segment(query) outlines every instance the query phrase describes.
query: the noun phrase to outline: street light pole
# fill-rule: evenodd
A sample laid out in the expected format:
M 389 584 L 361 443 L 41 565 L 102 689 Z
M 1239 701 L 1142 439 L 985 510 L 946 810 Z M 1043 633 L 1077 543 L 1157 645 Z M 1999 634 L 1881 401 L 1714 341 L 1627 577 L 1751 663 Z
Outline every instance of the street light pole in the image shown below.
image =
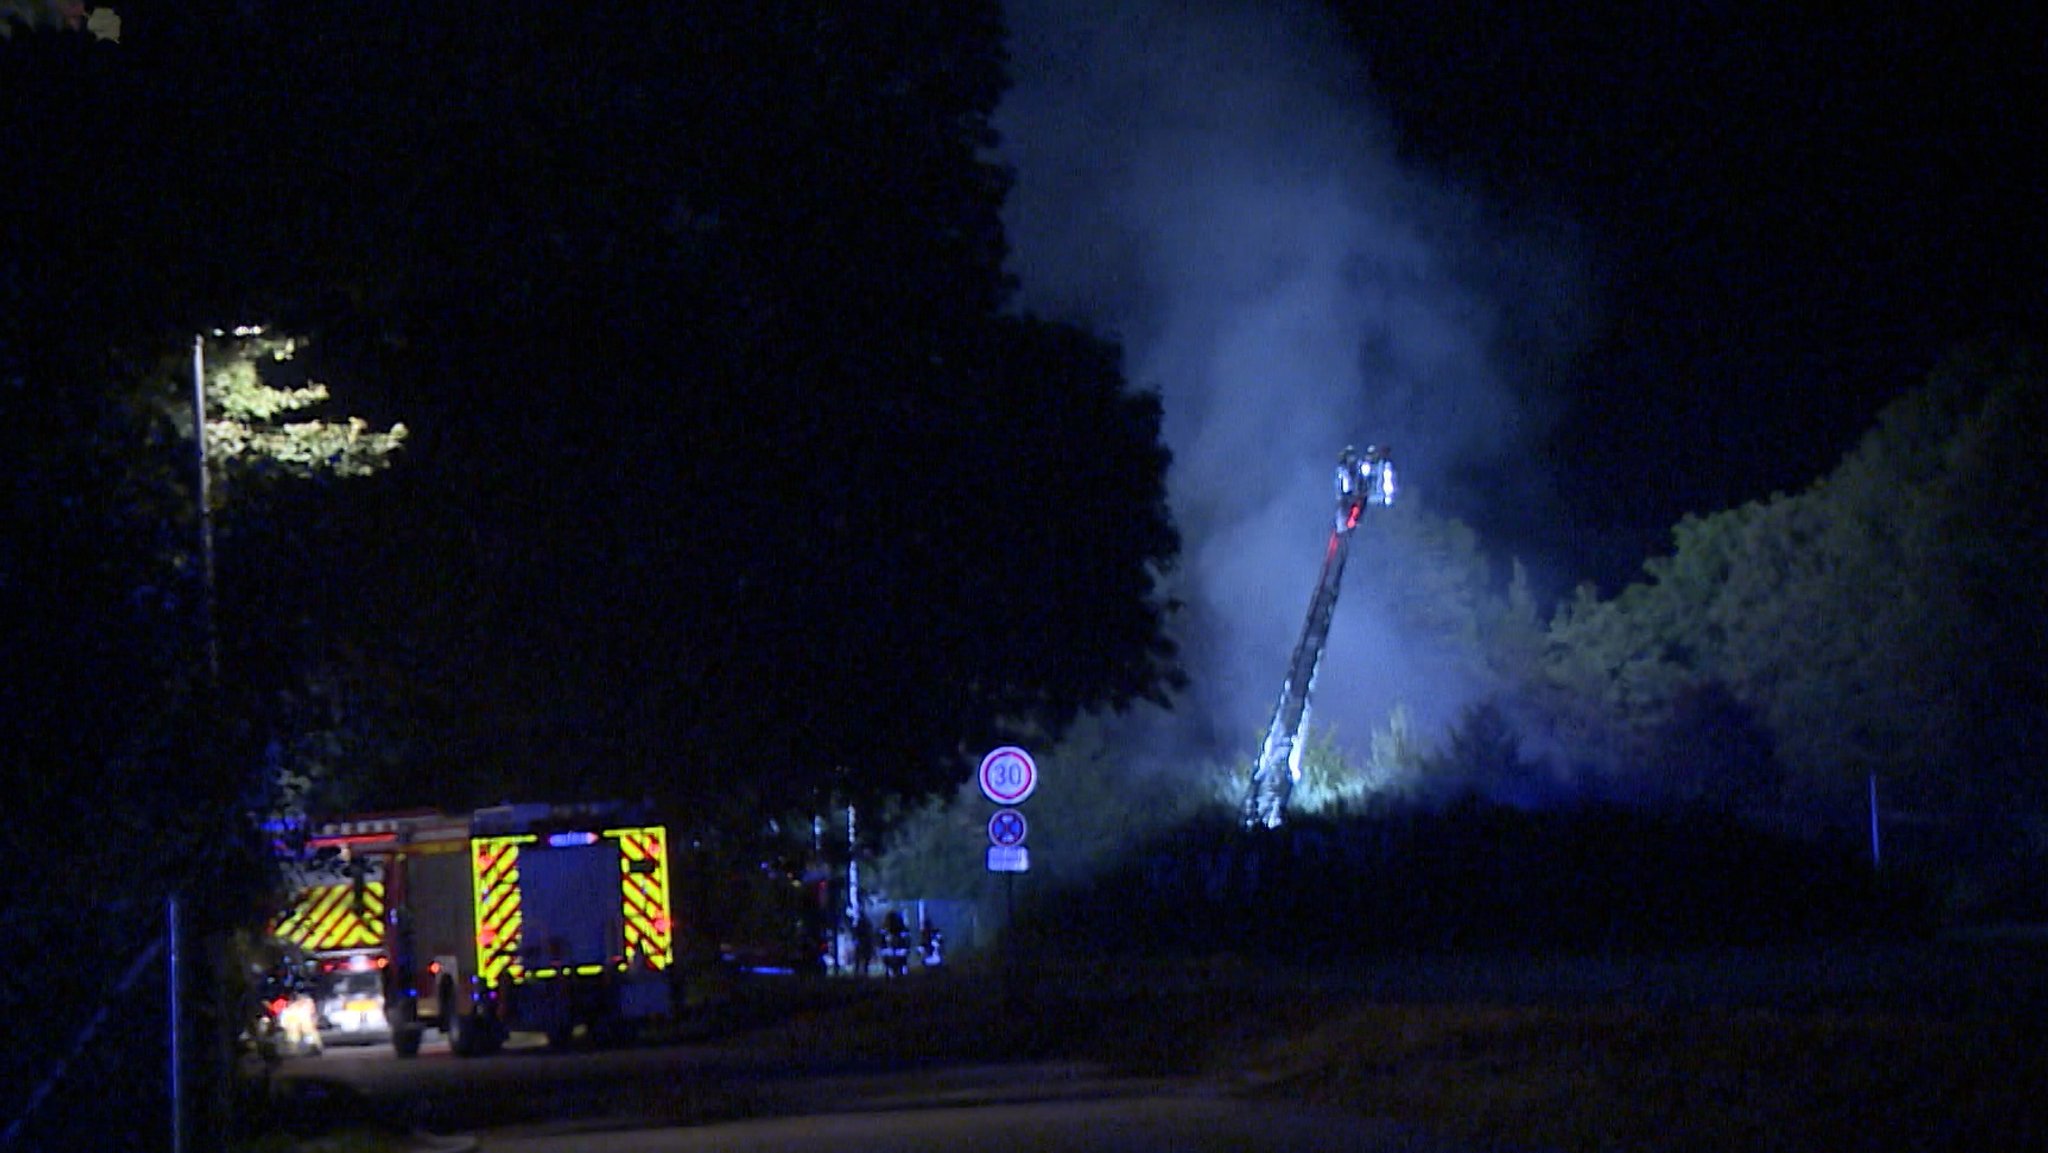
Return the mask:
M 218 686 L 219 677 L 219 650 L 215 603 L 215 567 L 214 536 L 210 499 L 210 466 L 208 457 L 204 338 L 196 333 L 193 344 L 193 405 L 201 563 L 203 627 L 210 687 Z
M 201 611 L 206 660 L 206 701 L 219 688 L 220 670 L 217 618 L 214 535 L 211 507 L 207 430 L 204 335 L 195 333 L 192 356 L 192 402 L 201 571 Z M 179 902 L 175 884 L 168 900 L 168 1003 L 169 1085 L 171 1113 L 171 1146 L 173 1153 L 185 1152 L 184 1081 L 183 1056 L 184 1010 L 182 993 L 181 922 Z
M 169 1006 L 168 1012 L 169 1078 L 171 1141 L 171 1153 L 186 1153 L 183 1090 L 184 1077 L 182 1040 L 184 1012 L 182 990 L 182 928 L 178 896 L 174 892 L 167 901 L 167 942 L 168 952 L 167 975 Z
M 861 914 L 861 902 L 858 863 L 858 841 L 855 824 L 855 807 L 849 803 L 847 809 L 849 862 L 848 867 L 848 900 L 847 913 L 849 925 L 856 924 Z

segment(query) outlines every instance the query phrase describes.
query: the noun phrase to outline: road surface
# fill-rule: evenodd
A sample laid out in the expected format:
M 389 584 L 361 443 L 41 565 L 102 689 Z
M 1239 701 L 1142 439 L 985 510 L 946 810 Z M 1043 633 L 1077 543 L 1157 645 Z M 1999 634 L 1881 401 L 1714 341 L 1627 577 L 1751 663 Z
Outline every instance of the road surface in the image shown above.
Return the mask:
M 687 1153 L 691 1151 L 962 1153 L 1143 1153 L 1280 1150 L 1290 1153 L 1456 1153 L 1457 1148 L 1385 1122 L 1334 1111 L 1235 1097 L 1202 1080 L 1116 1078 L 1086 1064 L 948 1065 L 882 1072 L 788 1068 L 689 1045 L 561 1055 L 531 1048 L 477 1061 L 457 1059 L 430 1043 L 417 1060 L 395 1061 L 387 1048 L 330 1050 L 326 1057 L 288 1062 L 282 1075 L 303 1088 L 326 1085 L 330 1107 L 372 1109 L 385 1118 L 408 1117 L 438 1134 L 469 1134 L 483 1153 Z
M 1206 1095 L 1158 1095 L 814 1115 L 682 1128 L 606 1132 L 560 1129 L 479 1134 L 479 1153 L 961 1153 L 1243 1153 L 1264 1149 L 1294 1153 L 1453 1153 L 1454 1148 L 1382 1122 L 1334 1112 Z

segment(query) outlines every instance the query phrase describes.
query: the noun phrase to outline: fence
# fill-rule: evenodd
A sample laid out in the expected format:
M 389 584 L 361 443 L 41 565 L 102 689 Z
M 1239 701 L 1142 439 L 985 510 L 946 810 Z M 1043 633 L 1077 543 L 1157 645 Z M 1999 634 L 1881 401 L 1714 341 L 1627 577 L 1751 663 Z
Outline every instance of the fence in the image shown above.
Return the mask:
M 5 1051 L 5 1085 L 21 1094 L 0 1099 L 0 1150 L 164 1148 L 183 1153 L 185 1142 L 183 1045 L 176 1043 L 185 1030 L 183 938 L 178 901 L 173 897 L 165 903 L 161 931 L 137 945 L 130 934 L 125 965 L 120 957 L 121 925 L 134 923 L 141 910 L 90 910 L 12 909 L 0 923 L 0 935 L 14 951 L 0 994 L 5 1019 L 14 1024 Z

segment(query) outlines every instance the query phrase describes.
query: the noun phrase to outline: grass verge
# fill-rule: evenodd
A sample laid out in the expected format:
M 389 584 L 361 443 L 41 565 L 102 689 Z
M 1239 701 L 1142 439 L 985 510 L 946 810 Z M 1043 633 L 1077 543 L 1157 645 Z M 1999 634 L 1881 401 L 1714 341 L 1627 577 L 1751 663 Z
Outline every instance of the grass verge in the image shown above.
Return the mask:
M 2000 1019 L 1930 1021 L 1898 1013 L 1801 1013 L 1720 1008 L 1655 1011 L 1622 1007 L 1545 1007 L 1375 1006 L 1350 1009 L 1316 1030 L 1265 1046 L 1253 1059 L 1264 1072 L 1262 1093 L 1383 1116 L 1486 1145 L 1575 1151 L 1655 1149 L 1664 1151 L 2048 1149 L 2048 1113 L 2038 1099 L 2048 1071 L 2040 1028 Z
M 1126 1074 L 1203 1076 L 1263 1096 L 1345 1108 L 1491 1148 L 1579 1151 L 1904 1150 L 2048 1150 L 2048 1012 L 2048 951 L 1935 949 L 1767 951 L 1611 962 L 1582 958 L 1439 958 L 1319 974 L 1275 972 L 1227 959 L 1126 968 L 1075 966 L 1006 983 L 994 974 L 878 990 L 813 1016 L 794 1018 L 752 1040 L 797 1055 L 836 1052 L 849 1062 L 1087 1060 Z

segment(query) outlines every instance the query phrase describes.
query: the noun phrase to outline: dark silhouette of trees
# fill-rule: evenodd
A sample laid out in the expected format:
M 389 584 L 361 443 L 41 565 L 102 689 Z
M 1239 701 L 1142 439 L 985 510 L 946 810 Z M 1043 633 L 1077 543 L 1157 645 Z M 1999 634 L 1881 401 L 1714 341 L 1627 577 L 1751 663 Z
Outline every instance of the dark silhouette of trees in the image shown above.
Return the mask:
M 2048 791 L 2039 773 L 2044 612 L 2041 435 L 2048 388 L 2037 353 L 2023 349 L 1975 349 L 1958 353 L 1922 388 L 1896 402 L 1853 453 L 1808 490 L 1680 522 L 1671 554 L 1648 562 L 1644 580 L 1603 601 L 1585 591 L 1560 613 L 1551 630 L 1545 676 L 1532 694 L 1566 743 L 1625 777 L 1746 807 L 1777 804 L 1810 821 L 1861 822 L 1872 781 L 1888 809 L 1945 819 L 1988 843 L 2011 837 L 2014 816 L 2048 810 Z
M 17 310 L 5 334 L 37 389 L 97 373 L 111 346 L 142 362 L 202 325 L 268 320 L 311 334 L 315 370 L 347 378 L 370 421 L 411 425 L 406 474 L 379 480 L 285 550 L 241 556 L 240 589 L 319 627 L 304 643 L 347 659 L 338 680 L 380 711 L 392 747 L 366 760 L 393 801 L 453 803 L 596 788 L 758 813 L 825 791 L 875 797 L 947 786 L 1006 725 L 1060 726 L 1082 709 L 1163 697 L 1177 677 L 1154 581 L 1179 546 L 1165 505 L 1157 398 L 1128 389 L 1115 345 L 1075 329 L 1010 314 L 999 215 L 1008 175 L 989 158 L 989 116 L 1004 87 L 996 4 L 603 11 L 520 4 L 479 19 L 449 11 L 370 20 L 354 6 L 317 1 L 130 16 L 119 44 L 32 35 L 8 43 L 13 152 L 40 162 L 10 168 L 8 299 L 66 317 L 53 340 Z
M 1673 698 L 1668 716 L 1653 733 L 1650 755 L 1664 798 L 1735 814 L 1773 811 L 1782 801 L 1783 772 L 1776 755 L 1774 738 L 1756 708 L 1739 699 L 1724 683 L 1710 680 L 1684 686 Z
M 1166 506 L 1157 398 L 1129 389 L 1113 342 L 1010 312 L 999 214 L 1009 177 L 990 157 L 989 117 L 1005 82 L 996 3 L 422 9 L 379 14 L 327 0 L 271 2 L 126 11 L 119 41 L 23 23 L 1 44 L 0 423 L 8 452 L 10 532 L 0 571 L 10 623 L 8 794 L 43 817 L 3 841 L 0 876 L 65 908 L 154 896 L 205 877 L 219 905 L 193 913 L 202 932 L 261 918 L 261 848 L 248 833 L 264 772 L 331 769 L 335 802 L 383 806 L 646 794 L 732 829 L 834 798 L 864 803 L 951 786 L 979 749 L 1015 725 L 1056 731 L 1084 709 L 1164 698 L 1178 678 L 1155 582 L 1179 546 Z M 374 426 L 409 424 L 405 468 L 361 482 L 249 488 L 220 519 L 221 688 L 201 680 L 189 443 L 172 362 L 198 332 L 245 322 L 309 334 L 304 360 Z
M 1424 782 L 1441 793 L 1481 798 L 1506 803 L 1540 803 L 1555 800 L 1543 779 L 1543 767 L 1522 754 L 1520 734 L 1500 701 L 1489 697 L 1465 708 L 1449 729 L 1442 749 L 1425 759 L 1422 774 Z

